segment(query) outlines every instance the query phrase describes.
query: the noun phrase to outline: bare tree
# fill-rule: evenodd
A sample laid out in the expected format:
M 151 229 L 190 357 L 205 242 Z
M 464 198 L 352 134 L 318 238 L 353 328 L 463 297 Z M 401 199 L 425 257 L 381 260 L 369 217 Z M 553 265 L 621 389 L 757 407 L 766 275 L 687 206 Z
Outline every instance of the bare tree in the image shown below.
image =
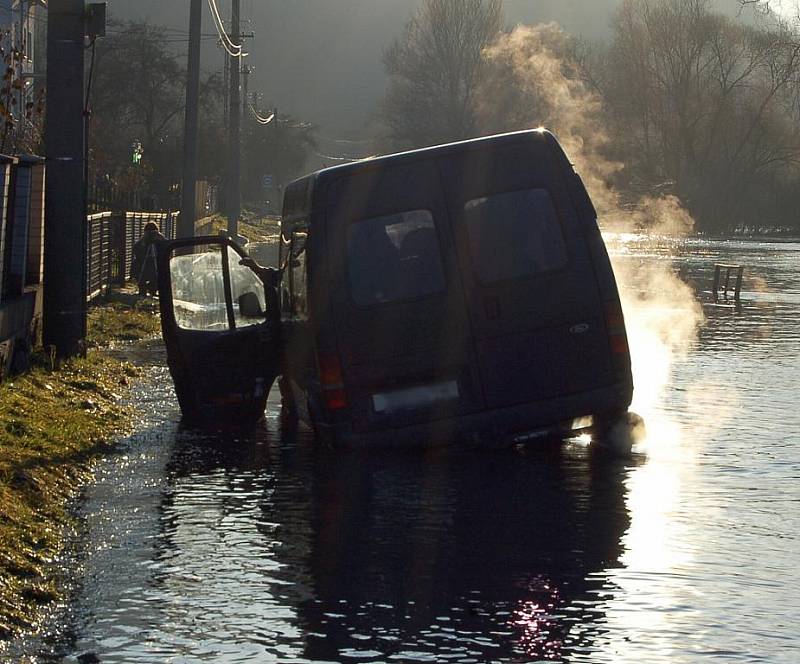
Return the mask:
M 182 128 L 186 74 L 183 63 L 164 29 L 144 23 L 113 23 L 113 32 L 105 39 L 98 41 L 92 90 L 92 125 L 90 133 L 92 179 L 121 192 L 131 192 L 151 198 L 169 196 L 180 179 Z M 210 158 L 201 160 L 201 177 L 217 176 L 221 167 L 216 155 L 224 138 L 221 114 L 217 110 L 221 105 L 221 81 L 219 75 L 209 74 L 203 81 L 201 87 L 204 120 L 200 136 L 200 150 Z M 132 159 L 135 148 L 141 152 L 135 164 Z
M 467 138 L 476 134 L 475 95 L 485 67 L 483 50 L 494 41 L 503 26 L 502 0 L 424 0 L 423 4 L 407 24 L 403 35 L 384 53 L 384 64 L 389 77 L 388 91 L 381 106 L 381 119 L 392 147 L 412 147 Z
M 590 50 L 552 25 L 520 27 L 483 50 L 485 62 L 478 106 L 482 129 L 494 132 L 544 125 L 555 130 L 584 175 L 595 197 L 605 197 L 607 210 L 636 201 L 641 196 L 677 195 L 696 216 L 700 229 L 719 232 L 766 218 L 794 222 L 791 204 L 769 192 L 787 191 L 800 176 L 800 38 L 784 25 L 771 21 L 755 27 L 712 12 L 710 0 L 622 0 L 614 19 L 611 43 Z M 607 193 L 613 191 L 623 194 L 621 200 Z
M 800 51 L 785 28 L 756 28 L 740 24 L 710 11 L 708 0 L 624 0 L 615 18 L 605 99 L 621 129 L 619 134 L 635 167 L 646 170 L 652 180 L 672 181 L 681 197 L 701 216 L 707 226 L 731 226 L 745 210 L 746 193 L 779 168 L 794 167 L 800 157 L 800 133 L 795 129 L 791 107 L 792 88 L 800 70 Z

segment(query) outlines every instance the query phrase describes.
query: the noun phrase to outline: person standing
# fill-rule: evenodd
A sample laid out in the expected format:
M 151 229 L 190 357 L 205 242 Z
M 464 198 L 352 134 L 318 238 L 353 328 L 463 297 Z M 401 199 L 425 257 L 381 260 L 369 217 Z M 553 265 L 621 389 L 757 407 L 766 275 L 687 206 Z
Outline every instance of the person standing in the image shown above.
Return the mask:
M 156 223 L 150 221 L 145 225 L 142 237 L 133 245 L 133 256 L 131 264 L 130 277 L 137 282 L 140 296 L 154 295 L 158 292 L 156 263 L 157 257 L 157 243 L 166 239 L 160 232 Z

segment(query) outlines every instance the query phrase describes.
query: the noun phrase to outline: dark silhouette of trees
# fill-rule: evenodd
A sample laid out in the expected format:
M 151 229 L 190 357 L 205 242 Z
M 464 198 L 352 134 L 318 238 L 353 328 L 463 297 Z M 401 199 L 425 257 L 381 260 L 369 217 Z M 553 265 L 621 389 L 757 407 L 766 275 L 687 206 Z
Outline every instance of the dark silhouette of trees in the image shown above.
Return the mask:
M 299 122 L 287 115 L 279 115 L 266 125 L 259 124 L 249 114 L 247 108 L 243 144 L 243 196 L 246 201 L 255 203 L 265 202 L 267 195 L 264 184 L 264 176 L 268 175 L 272 176 L 273 184 L 281 186 L 304 174 L 305 165 L 311 152 L 317 148 L 314 136 L 315 127 L 309 123 Z M 280 209 L 281 200 L 270 200 L 269 209 Z
M 394 42 L 384 54 L 384 63 L 389 79 L 388 89 L 381 106 L 380 118 L 385 128 L 387 143 L 394 148 L 409 148 L 467 138 L 479 132 L 475 109 L 475 94 L 484 71 L 483 49 L 494 41 L 502 27 L 502 0 L 425 0 L 407 24 L 403 36 Z
M 617 141 L 623 144 L 629 166 L 637 169 L 651 182 L 673 181 L 676 192 L 694 211 L 708 230 L 721 230 L 767 211 L 757 191 L 765 184 L 794 171 L 800 162 L 800 137 L 794 100 L 800 61 L 800 48 L 783 27 L 753 28 L 711 12 L 708 0 L 624 0 L 613 21 L 614 36 L 608 48 L 602 95 L 617 124 Z M 746 201 L 759 200 L 758 209 L 751 209 Z
M 92 93 L 91 178 L 102 189 L 112 190 L 122 205 L 162 208 L 178 206 L 182 166 L 182 150 L 186 76 L 184 55 L 173 49 L 173 40 L 165 30 L 148 23 L 113 24 L 106 39 L 98 40 Z M 263 175 L 272 173 L 280 183 L 300 175 L 313 144 L 311 126 L 283 115 L 271 125 L 262 126 L 251 119 L 249 106 L 244 104 L 243 171 L 244 202 L 263 199 Z M 228 137 L 224 121 L 225 90 L 219 73 L 205 72 L 201 79 L 198 177 L 218 183 L 224 180 L 227 161 L 219 156 L 226 153 Z
M 165 30 L 145 23 L 113 24 L 107 37 L 97 42 L 91 105 L 92 109 L 90 137 L 92 180 L 105 182 L 122 195 L 134 193 L 144 207 L 174 205 L 180 180 L 186 75 L 181 58 L 172 48 Z M 201 85 L 201 101 L 204 120 L 200 138 L 201 147 L 216 144 L 215 155 L 221 150 L 223 97 L 220 77 L 216 74 L 206 74 Z M 219 159 L 208 159 L 200 164 L 200 177 L 219 178 L 221 165 Z
M 696 217 L 698 230 L 719 234 L 742 228 L 799 227 L 794 212 L 800 193 L 800 34 L 766 14 L 764 20 L 746 23 L 714 12 L 711 0 L 622 0 L 613 18 L 611 38 L 604 44 L 586 45 L 568 37 L 554 24 L 502 31 L 500 2 L 425 0 L 400 39 L 385 53 L 389 87 L 381 112 L 391 147 L 414 147 L 485 134 L 545 125 L 556 131 L 607 211 L 652 207 L 653 200 L 679 200 Z

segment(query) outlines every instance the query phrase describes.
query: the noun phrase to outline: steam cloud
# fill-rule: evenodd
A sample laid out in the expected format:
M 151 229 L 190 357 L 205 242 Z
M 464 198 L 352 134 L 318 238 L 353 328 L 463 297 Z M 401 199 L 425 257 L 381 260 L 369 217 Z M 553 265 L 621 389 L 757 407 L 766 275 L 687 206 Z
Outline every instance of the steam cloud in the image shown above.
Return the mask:
M 695 222 L 676 197 L 671 195 L 647 196 L 634 201 L 626 200 L 613 183 L 624 164 L 609 158 L 610 139 L 604 128 L 604 110 L 602 100 L 579 77 L 569 63 L 567 37 L 557 24 L 532 26 L 521 26 L 501 38 L 485 52 L 488 70 L 478 104 L 478 114 L 484 124 L 494 130 L 544 125 L 555 132 L 583 179 L 595 205 L 604 235 L 612 250 L 612 258 L 625 314 L 633 365 L 635 391 L 633 409 L 645 417 L 650 432 L 654 421 L 664 421 L 659 409 L 673 363 L 691 349 L 703 318 L 702 309 L 691 288 L 673 270 L 669 260 L 644 262 L 631 257 L 635 250 L 669 247 L 672 239 L 691 233 Z

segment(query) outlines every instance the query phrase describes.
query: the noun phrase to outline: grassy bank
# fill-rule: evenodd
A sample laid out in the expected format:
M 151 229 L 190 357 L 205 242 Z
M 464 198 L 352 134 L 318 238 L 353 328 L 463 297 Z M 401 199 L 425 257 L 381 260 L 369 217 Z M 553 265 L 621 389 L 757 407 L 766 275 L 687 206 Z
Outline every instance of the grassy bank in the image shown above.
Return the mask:
M 139 371 L 133 366 L 110 358 L 103 353 L 103 347 L 116 341 L 147 338 L 158 331 L 158 319 L 151 307 L 132 306 L 116 303 L 91 309 L 89 325 L 89 351 L 86 358 L 71 360 L 52 372 L 41 357 L 29 373 L 13 378 L 0 386 L 0 640 L 8 639 L 21 631 L 35 629 L 42 606 L 58 597 L 58 590 L 48 565 L 62 550 L 64 530 L 70 526 L 69 504 L 90 477 L 93 460 L 106 451 L 116 436 L 128 427 L 129 415 L 118 401 Z
M 239 222 L 239 233 L 245 236 L 252 242 L 265 242 L 274 241 L 279 233 L 279 218 L 272 216 L 260 216 L 255 213 L 244 211 Z M 217 235 L 219 231 L 227 229 L 227 220 L 222 214 L 216 214 L 203 220 L 206 226 L 203 231 L 210 234 Z
M 157 314 L 155 300 L 142 300 L 130 294 L 128 298 L 129 303 L 121 302 L 108 302 L 90 309 L 88 319 L 88 326 L 87 343 L 90 348 L 103 348 L 121 341 L 133 341 L 156 336 L 160 333 L 160 320 Z

